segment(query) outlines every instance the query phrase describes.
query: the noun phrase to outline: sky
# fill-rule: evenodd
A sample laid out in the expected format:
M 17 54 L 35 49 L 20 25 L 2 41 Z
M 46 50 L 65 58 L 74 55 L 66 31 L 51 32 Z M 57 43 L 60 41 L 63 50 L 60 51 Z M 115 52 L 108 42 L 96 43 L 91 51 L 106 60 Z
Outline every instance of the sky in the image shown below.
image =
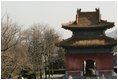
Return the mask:
M 29 26 L 34 24 L 35 23 L 49 24 L 51 28 L 55 29 L 63 39 L 65 39 L 69 37 L 71 37 L 72 33 L 71 31 L 64 29 L 63 29 L 61 24 L 64 23 L 75 20 L 76 12 L 77 8 L 81 8 L 81 11 L 95 11 L 95 8 L 99 8 L 100 10 L 101 15 L 101 19 L 106 20 L 111 22 L 115 22 L 115 27 L 109 30 L 107 30 L 108 33 L 116 29 L 117 23 L 117 2 L 115 1 L 54 1 L 36 1 L 2 1 L 1 4 L 1 15 L 3 15 L 7 13 L 11 18 L 12 16 L 13 21 L 17 22 L 18 24 L 23 25 L 24 28 L 28 28 Z

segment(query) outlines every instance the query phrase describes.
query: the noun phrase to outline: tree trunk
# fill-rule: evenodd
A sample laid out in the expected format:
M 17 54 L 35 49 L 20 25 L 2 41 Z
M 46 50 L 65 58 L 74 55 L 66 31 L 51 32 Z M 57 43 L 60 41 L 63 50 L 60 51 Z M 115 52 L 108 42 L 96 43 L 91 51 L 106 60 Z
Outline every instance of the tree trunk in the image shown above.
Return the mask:
M 40 68 L 40 79 L 42 79 L 42 70 Z

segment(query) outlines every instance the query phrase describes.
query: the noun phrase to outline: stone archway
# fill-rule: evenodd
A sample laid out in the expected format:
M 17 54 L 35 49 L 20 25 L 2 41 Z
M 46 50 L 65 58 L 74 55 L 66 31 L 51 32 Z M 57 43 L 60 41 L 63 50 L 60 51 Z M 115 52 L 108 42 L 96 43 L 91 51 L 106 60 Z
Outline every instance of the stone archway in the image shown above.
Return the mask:
M 84 63 L 84 68 L 83 73 L 84 71 L 83 75 L 87 76 L 91 76 L 96 75 L 96 62 L 92 60 L 88 59 L 89 60 L 85 60 Z

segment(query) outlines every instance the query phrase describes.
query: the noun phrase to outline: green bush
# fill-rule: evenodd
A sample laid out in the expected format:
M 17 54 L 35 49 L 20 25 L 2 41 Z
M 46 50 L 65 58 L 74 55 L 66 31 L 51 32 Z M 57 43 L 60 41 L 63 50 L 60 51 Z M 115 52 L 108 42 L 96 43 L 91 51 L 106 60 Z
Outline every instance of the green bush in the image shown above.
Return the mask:
M 62 70 L 50 70 L 50 74 L 65 74 L 65 70 L 64 69 Z M 46 74 L 49 74 L 49 71 L 46 71 Z

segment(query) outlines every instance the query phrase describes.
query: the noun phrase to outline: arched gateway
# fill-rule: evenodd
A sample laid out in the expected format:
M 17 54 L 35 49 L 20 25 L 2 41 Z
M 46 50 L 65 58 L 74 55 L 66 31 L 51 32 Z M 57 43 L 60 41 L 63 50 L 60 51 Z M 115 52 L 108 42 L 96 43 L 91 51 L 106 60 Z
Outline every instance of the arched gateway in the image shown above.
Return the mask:
M 96 62 L 92 60 L 85 60 L 84 62 L 84 66 L 82 67 L 84 67 L 83 71 L 83 75 L 88 76 L 96 75 Z
M 73 77 L 71 78 L 79 78 L 83 76 L 89 76 L 93 75 L 100 76 L 105 75 L 103 76 L 107 78 L 112 75 L 113 67 L 113 49 L 115 45 L 116 47 L 117 41 L 112 38 L 106 36 L 105 34 L 105 30 L 106 30 L 113 27 L 114 25 L 114 23 L 112 22 L 108 22 L 105 20 L 101 20 L 100 13 L 99 9 L 96 9 L 96 11 L 90 12 L 81 12 L 81 9 L 79 9 L 78 11 L 77 9 L 76 20 L 65 24 L 62 24 L 62 28 L 71 30 L 73 33 L 72 37 L 68 39 L 64 40 L 59 43 L 59 46 L 64 48 L 66 53 L 65 55 L 65 59 L 66 75 L 69 76 L 69 75 Z

